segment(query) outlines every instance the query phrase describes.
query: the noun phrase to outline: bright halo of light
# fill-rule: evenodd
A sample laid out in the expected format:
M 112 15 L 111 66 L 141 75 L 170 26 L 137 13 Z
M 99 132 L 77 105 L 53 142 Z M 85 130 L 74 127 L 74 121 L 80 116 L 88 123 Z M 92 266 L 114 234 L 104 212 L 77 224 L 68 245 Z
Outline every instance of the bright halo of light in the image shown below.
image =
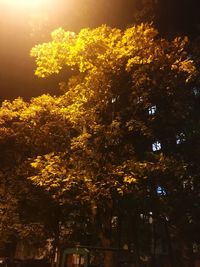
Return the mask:
M 24 6 L 24 8 L 29 7 L 36 7 L 42 5 L 48 4 L 53 1 L 51 0 L 0 0 L 0 4 L 12 6 L 17 7 L 23 8 Z

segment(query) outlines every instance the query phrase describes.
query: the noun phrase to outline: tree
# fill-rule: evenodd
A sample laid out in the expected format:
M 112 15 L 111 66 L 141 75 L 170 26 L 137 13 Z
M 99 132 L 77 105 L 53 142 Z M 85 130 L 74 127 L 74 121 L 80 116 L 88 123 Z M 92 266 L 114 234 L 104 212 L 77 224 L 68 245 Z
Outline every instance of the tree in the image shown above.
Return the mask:
M 170 42 L 159 38 L 156 30 L 148 25 L 141 24 L 130 28 L 124 31 L 110 28 L 104 25 L 94 30 L 84 29 L 77 34 L 59 29 L 52 33 L 52 41 L 39 45 L 32 49 L 31 55 L 35 57 L 37 66 L 36 73 L 39 77 L 47 77 L 66 68 L 71 69 L 74 73 L 66 86 L 62 84 L 66 89 L 66 93 L 58 98 L 62 106 L 60 110 L 69 126 L 69 144 L 59 153 L 53 152 L 36 158 L 31 165 L 38 171 L 31 179 L 35 184 L 40 185 L 52 193 L 55 198 L 64 200 L 71 199 L 86 207 L 102 246 L 112 246 L 114 241 L 112 237 L 112 220 L 114 216 L 119 216 L 120 203 L 131 194 L 133 203 L 139 203 L 132 214 L 139 214 L 151 211 L 158 220 L 167 220 L 169 225 L 176 227 L 178 232 L 174 233 L 178 239 L 191 244 L 183 234 L 188 229 L 194 229 L 188 220 L 192 210 L 190 205 L 189 213 L 181 212 L 180 207 L 183 200 L 194 199 L 191 191 L 183 197 L 183 184 L 193 177 L 196 181 L 197 170 L 195 166 L 195 173 L 191 172 L 194 161 L 190 159 L 192 148 L 200 148 L 196 143 L 198 132 L 199 119 L 195 115 L 197 111 L 195 103 L 197 99 L 192 89 L 197 80 L 197 73 L 193 60 L 186 54 L 187 39 L 176 38 Z M 113 266 L 112 254 L 107 253 L 105 260 L 105 266 Z M 164 189 L 164 197 L 160 197 L 157 192 L 157 186 Z M 178 223 L 176 215 L 178 210 L 182 222 Z M 185 263 L 181 262 L 180 267 Z
M 1 179 L 0 189 L 1 199 L 1 226 L 0 230 L 1 240 L 3 244 L 9 243 L 13 244 L 12 249 L 12 256 L 15 252 L 15 248 L 18 242 L 21 241 L 34 247 L 44 247 L 48 238 L 55 238 L 57 235 L 57 228 L 60 220 L 59 215 L 60 214 L 58 206 L 49 194 L 40 188 L 33 185 L 31 181 L 27 179 L 31 172 L 29 158 L 35 157 L 39 154 L 47 153 L 53 150 L 55 151 L 60 142 L 59 135 L 59 128 L 54 125 L 53 118 L 58 121 L 58 117 L 54 117 L 50 119 L 48 112 L 43 107 L 48 104 L 51 110 L 51 102 L 53 98 L 49 96 L 42 97 L 33 99 L 31 103 L 26 103 L 20 97 L 12 102 L 6 101 L 2 104 L 0 111 L 0 119 L 1 123 L 0 130 L 0 147 L 1 153 L 0 157 Z M 51 137 L 48 135 L 51 127 Z M 64 137 L 61 141 L 64 142 Z M 60 128 L 62 126 L 60 121 Z
M 138 266 L 144 257 L 155 260 L 159 242 L 157 229 L 162 225 L 166 232 L 166 238 L 171 256 L 171 266 L 189 266 L 194 253 L 190 253 L 193 241 L 198 241 L 198 237 L 194 234 L 198 226 L 199 200 L 198 174 L 199 170 L 199 151 L 198 84 L 198 72 L 193 61 L 186 53 L 188 42 L 187 38 L 177 38 L 170 42 L 158 37 L 158 33 L 151 25 L 142 24 L 123 31 L 111 28 L 104 25 L 96 29 L 84 29 L 77 34 L 59 29 L 52 33 L 52 41 L 36 46 L 31 53 L 37 60 L 36 76 L 47 77 L 64 69 L 70 70 L 72 74 L 68 83 L 61 83 L 63 94 L 57 97 L 46 95 L 32 99 L 29 103 L 19 98 L 11 102 L 5 101 L 0 109 L 1 155 L 1 190 L 3 197 L 9 199 L 10 215 L 7 211 L 6 222 L 12 217 L 21 229 L 29 223 L 36 222 L 47 229 L 46 238 L 53 235 L 56 246 L 64 242 L 78 242 L 84 245 L 99 245 L 107 247 L 127 245 L 135 248 L 134 260 Z M 115 266 L 113 254 L 108 250 L 105 254 L 105 267 Z M 150 217 L 154 221 L 152 225 L 140 223 Z M 10 228 L 15 237 L 19 236 L 12 224 Z M 33 217 L 29 211 L 34 205 L 36 211 Z M 143 240 L 138 238 L 142 231 L 146 233 Z M 9 196 L 4 192 L 9 183 Z M 178 257 L 176 260 L 174 250 L 177 250 Z M 190 259 L 184 259 L 180 253 Z M 25 207 L 24 200 L 29 200 Z M 18 234 L 24 232 L 17 229 Z M 182 203 L 186 203 L 183 210 Z

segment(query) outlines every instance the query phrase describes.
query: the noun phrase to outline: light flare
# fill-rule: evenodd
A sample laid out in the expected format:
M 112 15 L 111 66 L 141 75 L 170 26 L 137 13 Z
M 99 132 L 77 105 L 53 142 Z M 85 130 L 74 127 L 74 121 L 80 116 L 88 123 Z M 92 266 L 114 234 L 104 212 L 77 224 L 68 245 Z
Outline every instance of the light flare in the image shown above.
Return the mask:
M 52 1 L 54 0 L 0 0 L 0 4 L 1 4 L 14 7 L 17 8 L 32 8 L 40 6 L 48 5 L 54 2 Z

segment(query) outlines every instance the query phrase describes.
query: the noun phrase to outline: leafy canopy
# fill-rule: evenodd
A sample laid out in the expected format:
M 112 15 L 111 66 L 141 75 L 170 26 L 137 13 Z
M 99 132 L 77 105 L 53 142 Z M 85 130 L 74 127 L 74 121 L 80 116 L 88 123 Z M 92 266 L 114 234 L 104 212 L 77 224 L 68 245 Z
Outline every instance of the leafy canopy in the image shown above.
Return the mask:
M 194 63 L 187 55 L 185 50 L 188 40 L 179 38 L 169 41 L 159 38 L 158 33 L 151 25 L 142 24 L 123 31 L 103 25 L 95 29 L 84 28 L 78 34 L 67 32 L 60 28 L 52 32 L 52 41 L 35 46 L 31 51 L 31 56 L 36 57 L 36 75 L 43 77 L 58 73 L 64 68 L 72 70 L 73 74 L 66 87 L 66 93 L 58 98 L 61 104 L 59 111 L 74 130 L 64 155 L 50 154 L 38 159 L 31 165 L 40 170 L 38 176 L 34 176 L 33 180 L 46 187 L 63 191 L 67 188 L 71 179 L 75 185 L 80 179 L 85 192 L 91 191 L 94 198 L 105 192 L 108 198 L 112 198 L 113 191 L 121 192 L 124 182 L 129 185 L 137 182 L 138 178 L 145 177 L 146 166 L 154 166 L 148 170 L 156 169 L 162 160 L 153 154 L 149 164 L 147 154 L 151 152 L 151 141 L 158 139 L 166 139 L 168 134 L 174 138 L 175 132 L 183 128 L 184 121 L 187 115 L 188 98 L 192 97 L 189 88 L 196 71 Z M 144 113 L 153 103 L 160 107 L 160 117 L 147 117 Z M 156 125 L 165 123 L 166 131 L 163 135 Z M 105 187 L 109 188 L 109 193 L 99 187 L 100 184 Z M 166 101 L 168 107 L 159 105 L 161 101 Z M 178 129 L 172 129 L 171 122 L 175 121 L 174 127 Z M 180 87 L 184 87 L 187 89 L 180 92 Z M 57 164 L 61 164 L 62 168 L 58 168 Z M 64 187 L 63 180 L 67 183 Z M 62 157 L 66 159 L 64 164 Z M 163 166 L 163 170 L 169 169 Z M 56 177 L 52 176 L 52 171 Z M 47 177 L 52 177 L 49 181 Z

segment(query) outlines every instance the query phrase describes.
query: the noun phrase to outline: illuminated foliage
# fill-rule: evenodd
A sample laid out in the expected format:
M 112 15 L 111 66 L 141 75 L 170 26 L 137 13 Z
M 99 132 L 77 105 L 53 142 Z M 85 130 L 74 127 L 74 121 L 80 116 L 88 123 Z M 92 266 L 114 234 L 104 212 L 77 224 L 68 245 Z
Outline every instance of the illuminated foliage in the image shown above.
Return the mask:
M 182 190 L 182 183 L 188 176 L 191 165 L 190 154 L 193 148 L 198 153 L 192 143 L 194 136 L 191 131 L 191 127 L 194 134 L 200 122 L 194 118 L 195 108 L 195 100 L 191 88 L 198 74 L 193 60 L 187 56 L 186 49 L 188 42 L 187 38 L 175 38 L 172 42 L 159 38 L 158 33 L 151 25 L 143 24 L 122 31 L 118 29 L 112 29 L 104 25 L 96 29 L 84 29 L 76 34 L 59 29 L 52 33 L 52 41 L 32 48 L 31 55 L 35 57 L 37 66 L 36 73 L 39 77 L 47 77 L 64 69 L 70 69 L 74 74 L 66 86 L 62 111 L 65 117 L 76 130 L 76 134 L 71 139 L 66 162 L 62 164 L 64 155 L 50 155 L 58 159 L 53 167 L 48 155 L 35 160 L 33 165 L 39 173 L 31 178 L 35 183 L 43 186 L 59 198 L 65 196 L 64 191 L 75 192 L 80 205 L 85 204 L 91 207 L 92 216 L 102 245 L 110 246 L 112 242 L 112 231 L 110 222 L 113 216 L 120 216 L 120 204 L 122 200 L 131 197 L 133 206 L 140 200 L 140 207 L 128 211 L 128 202 L 123 214 L 132 213 L 137 217 L 137 209 L 147 211 L 151 210 L 161 221 L 166 218 L 179 229 L 178 237 L 184 228 L 174 218 L 182 200 L 192 204 L 190 194 L 184 195 L 184 199 L 180 197 Z M 175 147 L 177 132 L 190 132 L 190 145 L 184 153 Z M 164 201 L 157 193 L 158 184 L 165 191 Z M 188 213 L 184 212 L 179 215 L 184 226 L 187 219 Z M 156 113 L 149 116 L 148 111 L 151 106 L 156 106 Z M 56 176 L 59 161 L 61 165 L 60 170 L 63 174 Z M 179 199 L 175 208 L 169 208 L 170 204 Z M 152 150 L 152 145 L 159 142 L 159 149 Z M 52 177 L 52 167 L 54 174 Z
M 69 214 L 75 221 L 79 218 L 84 218 L 81 225 L 82 232 L 89 232 L 97 238 L 89 241 L 95 243 L 100 242 L 102 246 L 112 246 L 115 241 L 113 237 L 112 219 L 117 216 L 120 221 L 125 217 L 140 217 L 140 213 L 152 212 L 161 220 L 168 218 L 173 227 L 179 224 L 173 219 L 180 206 L 179 202 L 176 208 L 169 208 L 169 204 L 173 202 L 179 187 L 181 193 L 183 181 L 187 179 L 191 164 L 189 156 L 193 148 L 198 155 L 197 147 L 192 143 L 199 121 L 194 115 L 195 97 L 191 88 L 198 74 L 194 63 L 188 56 L 185 49 L 188 43 L 187 38 L 179 38 L 169 41 L 159 38 L 158 33 L 151 25 L 142 24 L 123 31 L 117 29 L 113 29 L 105 25 L 95 29 L 83 29 L 77 34 L 59 29 L 53 32 L 51 42 L 38 45 L 32 49 L 31 55 L 35 57 L 37 66 L 35 74 L 41 77 L 47 77 L 64 69 L 72 71 L 72 76 L 66 84 L 62 82 L 63 95 L 56 97 L 45 95 L 32 99 L 28 104 L 20 98 L 12 102 L 5 101 L 0 109 L 1 135 L 2 142 L 13 139 L 18 148 L 23 145 L 24 157 L 20 164 L 20 171 L 35 185 L 47 191 L 58 206 L 70 210 Z M 179 133 L 184 133 L 185 140 L 190 141 L 190 146 L 185 152 L 181 151 L 182 146 L 176 146 L 176 138 Z M 140 248 L 146 255 L 150 254 L 150 240 Z M 158 186 L 164 190 L 165 194 L 164 200 L 157 192 Z M 133 242 L 125 234 L 120 243 Z M 150 107 L 156 107 L 156 112 L 149 114 Z M 184 212 L 179 216 L 183 221 L 187 219 Z M 107 267 L 112 266 L 111 258 L 107 259 Z M 151 150 L 155 143 L 159 149 Z M 185 199 L 190 199 L 189 194 L 184 194 Z M 64 224 L 65 217 L 60 219 Z
M 160 99 L 156 99 L 157 95 L 162 94 L 161 98 L 168 98 L 174 94 L 174 99 L 167 110 L 161 110 L 163 117 L 167 115 L 171 116 L 175 107 L 177 99 L 188 94 L 189 84 L 196 72 L 193 62 L 188 59 L 184 48 L 187 44 L 187 39 L 176 38 L 172 43 L 158 37 L 158 32 L 150 25 L 140 24 L 124 31 L 110 28 L 104 25 L 96 29 L 82 29 L 79 34 L 67 32 L 60 28 L 52 33 L 52 41 L 32 48 L 31 55 L 35 57 L 37 66 L 36 73 L 39 77 L 45 77 L 58 72 L 65 67 L 74 71 L 74 75 L 66 86 L 66 93 L 55 101 L 62 103 L 59 111 L 77 132 L 70 142 L 69 164 L 78 163 L 75 170 L 81 173 L 75 177 L 89 176 L 98 177 L 98 172 L 105 169 L 106 180 L 113 181 L 121 187 L 120 183 L 116 182 L 117 168 L 131 159 L 138 160 L 138 156 L 135 145 L 134 136 L 138 135 L 148 139 L 153 139 L 155 135 L 154 130 L 150 124 L 155 118 L 143 119 L 140 113 L 142 109 L 148 109 L 152 101 L 157 101 L 160 106 Z M 182 110 L 188 105 L 184 101 L 177 111 L 182 121 L 186 113 Z M 124 179 L 129 183 L 136 180 L 137 175 L 130 176 L 130 174 Z M 183 82 L 186 89 L 183 93 L 178 90 L 178 85 L 182 86 Z M 73 168 L 64 173 L 74 172 Z M 101 166 L 104 161 L 109 163 Z M 133 135 L 133 141 L 128 139 Z M 108 173 L 112 176 L 108 180 Z M 159 84 L 161 78 L 163 83 Z M 160 118 L 162 124 L 162 117 Z

